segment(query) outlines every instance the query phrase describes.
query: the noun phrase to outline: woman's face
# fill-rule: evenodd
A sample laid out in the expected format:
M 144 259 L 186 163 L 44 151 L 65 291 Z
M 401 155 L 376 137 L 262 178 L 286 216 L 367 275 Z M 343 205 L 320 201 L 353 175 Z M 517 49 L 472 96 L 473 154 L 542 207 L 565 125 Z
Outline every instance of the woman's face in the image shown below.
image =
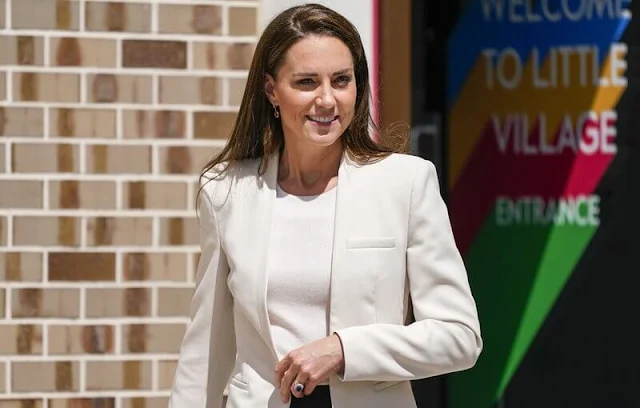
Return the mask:
M 268 75 L 265 89 L 271 103 L 278 106 L 285 136 L 285 142 L 303 145 L 328 146 L 336 142 L 348 127 L 353 118 L 357 93 L 353 60 L 350 50 L 342 41 L 334 37 L 310 35 L 295 43 L 288 51 L 283 64 L 278 71 L 275 79 Z

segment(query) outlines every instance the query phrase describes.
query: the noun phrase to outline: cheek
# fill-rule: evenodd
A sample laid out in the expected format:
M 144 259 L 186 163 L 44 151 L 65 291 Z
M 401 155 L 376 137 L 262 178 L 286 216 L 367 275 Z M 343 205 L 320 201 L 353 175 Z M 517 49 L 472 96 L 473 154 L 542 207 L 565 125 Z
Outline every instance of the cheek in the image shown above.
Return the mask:
M 356 107 L 356 93 L 354 92 L 343 95 L 345 96 L 339 100 L 340 107 L 340 111 L 344 112 L 347 116 L 351 117 L 354 115 Z
M 297 92 L 292 90 L 290 90 L 281 93 L 280 106 L 282 115 L 288 117 L 296 116 L 300 116 L 302 112 L 306 111 L 307 108 L 313 101 L 312 97 L 301 92 Z

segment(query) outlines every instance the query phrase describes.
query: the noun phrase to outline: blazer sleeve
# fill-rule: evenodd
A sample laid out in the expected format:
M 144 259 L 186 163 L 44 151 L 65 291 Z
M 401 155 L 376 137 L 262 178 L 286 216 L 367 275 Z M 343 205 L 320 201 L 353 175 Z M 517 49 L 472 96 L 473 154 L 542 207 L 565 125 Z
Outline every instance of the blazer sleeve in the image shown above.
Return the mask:
M 196 285 L 190 308 L 190 320 L 183 338 L 169 402 L 169 408 L 222 408 L 224 391 L 232 371 L 236 355 L 232 297 L 227 287 L 227 279 L 229 268 L 226 257 L 221 247 L 216 214 L 206 188 L 199 193 L 200 209 L 200 243 L 201 253 L 195 277 Z
M 428 161 L 422 161 L 412 187 L 407 247 L 407 272 L 415 322 L 409 325 L 376 324 L 346 328 L 336 332 L 341 340 L 344 353 L 344 371 L 340 378 L 344 381 L 356 381 L 360 380 L 383 381 L 414 380 L 464 370 L 474 366 L 483 346 L 475 301 L 471 292 L 464 263 L 455 243 L 446 206 L 441 196 L 435 167 Z

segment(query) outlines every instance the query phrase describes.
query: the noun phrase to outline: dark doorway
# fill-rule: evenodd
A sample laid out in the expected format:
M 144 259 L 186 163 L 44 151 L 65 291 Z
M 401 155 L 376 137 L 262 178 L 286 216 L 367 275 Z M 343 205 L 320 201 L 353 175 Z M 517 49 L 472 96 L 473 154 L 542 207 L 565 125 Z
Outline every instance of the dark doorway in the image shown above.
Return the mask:
M 464 0 L 412 0 L 412 45 L 411 49 L 412 69 L 412 106 L 411 119 L 413 131 L 411 145 L 412 153 L 430 160 L 435 164 L 439 175 L 442 195 L 446 201 L 448 194 L 447 188 L 446 132 L 447 106 L 446 96 L 447 84 L 447 52 L 448 40 L 460 15 Z M 418 408 L 446 408 L 446 375 L 412 382 Z

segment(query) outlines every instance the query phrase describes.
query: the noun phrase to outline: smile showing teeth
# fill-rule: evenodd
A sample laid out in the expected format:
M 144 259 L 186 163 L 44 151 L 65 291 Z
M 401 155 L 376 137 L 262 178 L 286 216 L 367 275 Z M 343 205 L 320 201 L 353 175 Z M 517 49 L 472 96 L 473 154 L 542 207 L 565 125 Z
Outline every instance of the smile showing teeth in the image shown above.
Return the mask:
M 329 123 L 336 119 L 336 116 L 309 116 L 310 119 L 316 122 L 325 123 Z

